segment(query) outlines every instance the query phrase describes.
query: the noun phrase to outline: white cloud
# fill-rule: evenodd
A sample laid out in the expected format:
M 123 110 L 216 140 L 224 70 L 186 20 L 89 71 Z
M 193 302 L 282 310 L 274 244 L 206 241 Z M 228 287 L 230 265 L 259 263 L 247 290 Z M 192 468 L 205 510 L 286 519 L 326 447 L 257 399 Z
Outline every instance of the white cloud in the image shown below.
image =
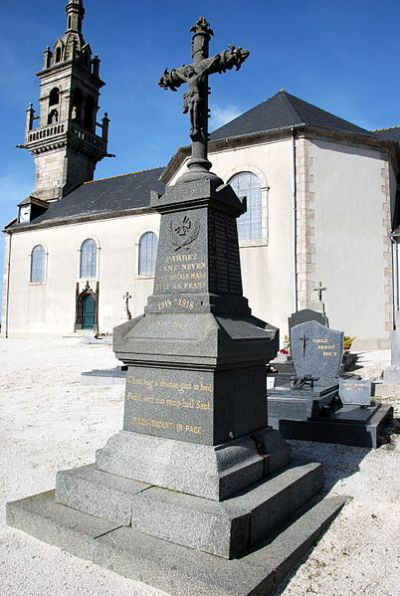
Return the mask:
M 227 107 L 221 108 L 217 106 L 213 107 L 211 111 L 210 128 L 213 130 L 220 127 L 239 116 L 241 112 L 237 106 L 232 105 L 228 105 Z

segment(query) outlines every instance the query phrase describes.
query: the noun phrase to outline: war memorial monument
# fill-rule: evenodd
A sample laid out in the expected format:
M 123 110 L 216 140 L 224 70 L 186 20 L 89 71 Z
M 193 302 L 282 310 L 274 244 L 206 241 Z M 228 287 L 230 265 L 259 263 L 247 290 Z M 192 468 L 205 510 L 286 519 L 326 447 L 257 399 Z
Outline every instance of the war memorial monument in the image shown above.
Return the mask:
M 187 83 L 183 112 L 190 114 L 192 153 L 187 172 L 161 196 L 154 193 L 150 203 L 161 216 L 160 236 L 153 293 L 143 315 L 114 329 L 114 352 L 128 366 L 123 429 L 97 451 L 94 464 L 57 473 L 56 490 L 7 504 L 7 523 L 80 557 L 176 595 L 260 595 L 269 593 L 308 551 L 344 504 L 344 497 L 319 499 L 323 478 L 322 464 L 292 460 L 290 447 L 280 433 L 268 425 L 265 371 L 266 363 L 277 355 L 279 330 L 252 316 L 242 286 L 236 220 L 245 210 L 245 202 L 212 171 L 207 156 L 209 75 L 240 67 L 250 52 L 233 46 L 210 58 L 209 44 L 213 31 L 203 17 L 193 26 L 192 63 L 164 73 L 159 85 L 172 91 Z

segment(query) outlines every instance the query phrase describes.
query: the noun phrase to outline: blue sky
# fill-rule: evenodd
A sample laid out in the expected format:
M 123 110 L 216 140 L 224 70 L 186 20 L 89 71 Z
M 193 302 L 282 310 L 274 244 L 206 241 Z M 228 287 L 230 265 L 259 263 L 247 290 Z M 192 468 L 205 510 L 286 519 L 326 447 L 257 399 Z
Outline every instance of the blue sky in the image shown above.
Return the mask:
M 215 34 L 211 44 L 211 52 L 221 51 L 230 43 L 248 48 L 252 54 L 240 71 L 213 76 L 210 103 L 212 110 L 211 129 L 216 127 L 276 93 L 281 88 L 370 130 L 400 124 L 400 85 L 398 31 L 400 19 L 400 3 L 395 0 L 337 0 L 250 0 L 241 3 L 224 0 L 204 0 L 200 3 L 177 0 L 153 0 L 147 3 L 122 0 L 85 0 L 84 36 L 102 60 L 101 75 L 107 85 L 102 89 L 100 118 L 105 110 L 111 117 L 109 151 L 117 157 L 103 160 L 97 167 L 96 177 L 100 178 L 165 165 L 179 145 L 188 143 L 188 121 L 181 113 L 182 91 L 174 93 L 160 89 L 156 84 L 165 67 L 174 67 L 190 60 L 190 27 L 202 13 L 209 20 Z M 0 223 L 2 227 L 16 215 L 16 206 L 33 188 L 33 159 L 27 152 L 14 147 L 24 140 L 25 108 L 31 100 L 37 107 L 38 83 L 35 74 L 41 67 L 43 49 L 64 33 L 66 0 L 18 0 L 1 6 L 0 73 L 1 86 L 0 103 Z

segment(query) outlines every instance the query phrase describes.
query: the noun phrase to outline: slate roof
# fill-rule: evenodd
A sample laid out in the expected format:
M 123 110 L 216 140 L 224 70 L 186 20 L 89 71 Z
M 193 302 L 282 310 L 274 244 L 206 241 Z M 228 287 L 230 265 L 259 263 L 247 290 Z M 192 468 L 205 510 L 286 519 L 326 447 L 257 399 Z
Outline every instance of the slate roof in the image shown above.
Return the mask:
M 215 140 L 258 132 L 262 132 L 304 124 L 336 130 L 366 134 L 370 135 L 370 132 L 288 93 L 283 89 L 275 95 L 216 130 L 210 135 L 211 140 Z
M 396 126 L 396 127 L 387 128 L 373 131 L 373 134 L 383 139 L 390 140 L 398 142 L 400 142 L 400 126 Z
M 159 180 L 163 167 L 84 183 L 61 199 L 50 204 L 48 210 L 42 215 L 33 220 L 29 225 L 50 222 L 54 220 L 74 219 L 83 216 L 130 210 L 150 206 L 150 191 L 153 190 L 163 194 L 165 188 L 164 184 Z M 25 225 L 20 223 L 18 227 L 22 227 Z

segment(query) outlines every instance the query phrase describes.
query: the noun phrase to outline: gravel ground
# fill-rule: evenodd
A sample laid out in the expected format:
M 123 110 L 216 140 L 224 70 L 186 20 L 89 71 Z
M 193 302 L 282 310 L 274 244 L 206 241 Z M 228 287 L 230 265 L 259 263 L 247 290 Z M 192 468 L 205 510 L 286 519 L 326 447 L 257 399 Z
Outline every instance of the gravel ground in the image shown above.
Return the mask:
M 126 579 L 5 526 L 5 502 L 54 488 L 56 471 L 93 462 L 95 449 L 104 445 L 109 436 L 119 430 L 122 424 L 123 388 L 80 385 L 80 371 L 116 366 L 116 362 L 109 345 L 90 345 L 74 338 L 0 340 L 0 596 L 72 596 L 79 595 L 106 596 L 163 595 L 160 591 Z M 274 595 L 297 596 L 316 594 L 323 596 L 400 596 L 400 506 L 400 436 L 395 434 L 392 443 L 377 450 L 295 441 L 291 442 L 295 453 L 325 463 L 325 491 L 334 494 L 345 494 L 352 497 L 305 562 L 299 566 Z M 379 377 L 383 367 L 388 365 L 389 351 L 363 353 L 360 358 L 363 368 L 358 371 L 366 378 Z M 391 401 L 400 417 L 400 399 Z

